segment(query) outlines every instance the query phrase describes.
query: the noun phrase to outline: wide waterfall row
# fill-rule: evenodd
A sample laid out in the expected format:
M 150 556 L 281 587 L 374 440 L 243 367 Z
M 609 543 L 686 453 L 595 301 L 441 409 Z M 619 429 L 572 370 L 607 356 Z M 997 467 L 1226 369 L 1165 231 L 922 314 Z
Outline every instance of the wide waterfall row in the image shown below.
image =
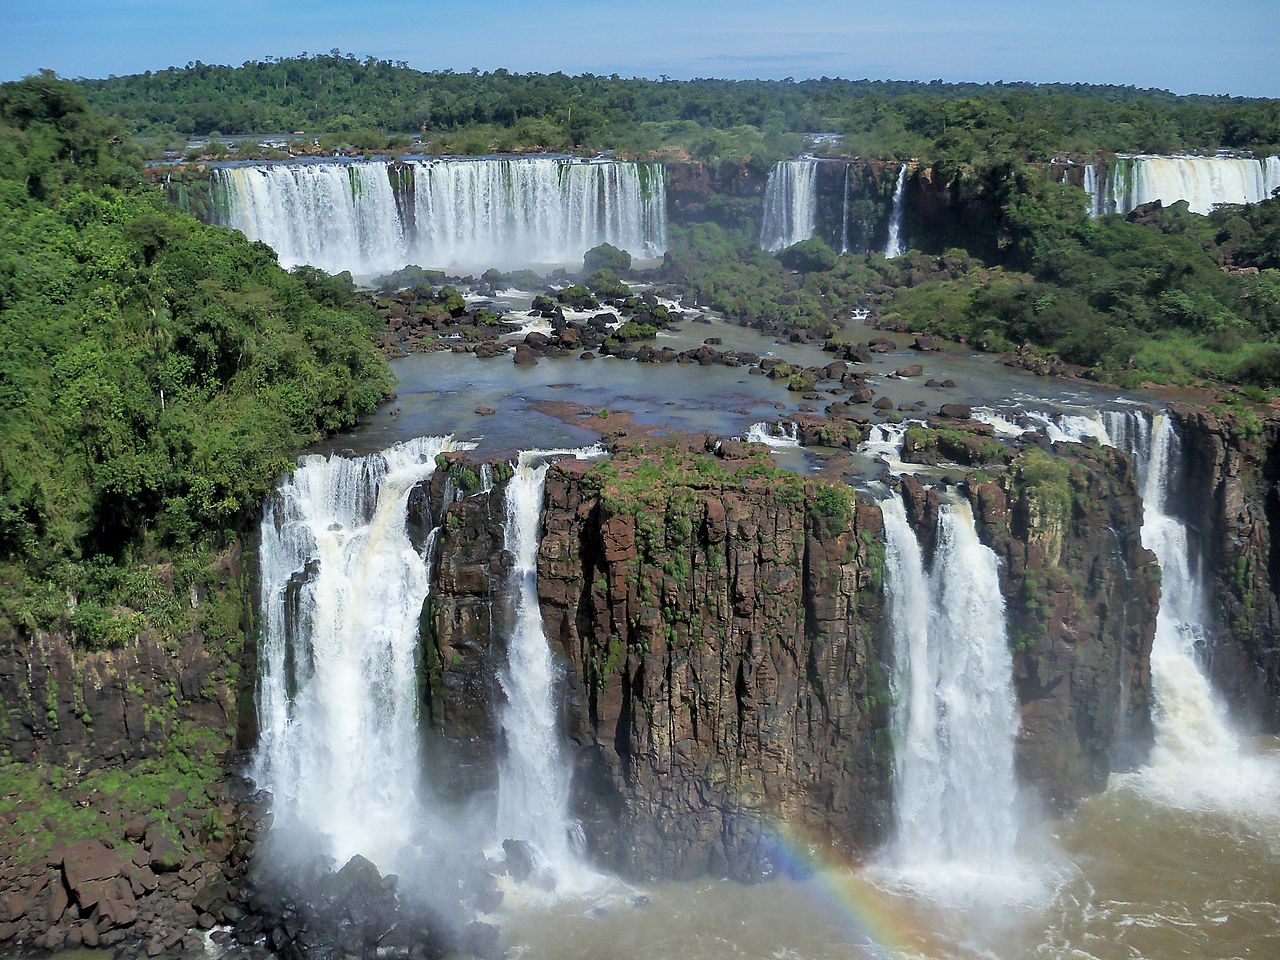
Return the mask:
M 1083 186 L 1091 198 L 1091 213 L 1096 216 L 1114 213 L 1126 214 L 1138 206 L 1158 200 L 1166 206 L 1185 199 L 1193 213 L 1208 214 L 1215 205 L 1253 203 L 1268 199 L 1280 186 L 1280 156 L 1257 159 L 1220 156 L 1181 156 L 1173 157 L 1140 155 L 1118 158 L 1106 164 L 1101 175 L 1096 164 L 1085 166 Z
M 307 264 L 332 272 L 375 273 L 394 270 L 413 262 L 421 266 L 469 269 L 547 265 L 579 265 L 584 251 L 606 241 L 642 259 L 662 256 L 667 242 L 665 181 L 661 164 L 584 162 L 548 157 L 429 161 L 283 164 L 219 168 L 213 173 L 215 219 L 273 247 L 286 267 Z
M 895 837 L 891 851 L 892 867 L 913 885 L 945 888 L 958 878 L 963 886 L 978 876 L 991 880 L 1012 873 L 1017 832 L 1014 751 L 1018 725 L 1012 666 L 995 553 L 979 541 L 968 503 L 945 503 L 938 518 L 932 568 L 926 569 L 923 549 L 909 523 L 900 495 L 882 502 L 886 536 L 886 587 L 893 644 Z

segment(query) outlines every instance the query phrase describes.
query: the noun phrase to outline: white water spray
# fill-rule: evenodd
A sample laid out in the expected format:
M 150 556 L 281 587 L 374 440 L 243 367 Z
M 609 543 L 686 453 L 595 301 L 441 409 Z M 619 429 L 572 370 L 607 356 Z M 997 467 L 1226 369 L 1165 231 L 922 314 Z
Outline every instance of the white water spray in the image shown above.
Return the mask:
M 385 871 L 397 869 L 397 856 L 421 812 L 419 808 L 418 663 L 419 618 L 430 587 L 430 537 L 422 554 L 411 544 L 405 522 L 410 491 L 433 474 L 439 452 L 470 446 L 437 437 L 408 441 L 377 455 L 356 459 L 308 456 L 265 506 L 261 523 L 260 594 L 263 628 L 258 706 L 261 734 L 253 765 L 253 779 L 272 792 L 275 822 L 316 834 L 340 864 L 359 852 Z
M 841 244 L 840 254 L 845 256 L 849 251 L 849 241 L 851 190 L 851 165 L 846 164 L 843 177 L 842 194 L 842 211 Z
M 1275 807 L 1276 765 L 1245 752 L 1230 724 L 1226 708 L 1214 690 L 1201 661 L 1201 651 L 1209 641 L 1210 618 L 1203 575 L 1195 568 L 1188 527 L 1172 513 L 1171 492 L 1177 473 L 1176 461 L 1179 439 L 1170 416 L 1160 414 L 1150 424 L 1139 416 L 1137 425 L 1122 414 L 1112 416 L 1120 441 L 1127 441 L 1141 458 L 1138 469 L 1143 485 L 1144 520 L 1142 531 L 1143 545 L 1156 554 L 1162 574 L 1161 597 L 1151 657 L 1152 683 L 1155 700 L 1155 747 L 1149 764 L 1138 776 L 1139 786 L 1168 803 L 1188 808 L 1257 810 Z
M 776 448 L 795 448 L 800 446 L 800 442 L 797 423 L 793 421 L 773 422 L 762 421 L 753 424 L 749 429 L 745 438 L 747 442 L 761 443 Z
M 1165 414 L 1149 415 L 1133 411 L 1108 411 L 1086 415 L 1029 415 L 1045 426 L 1051 440 L 1076 443 L 1090 436 L 1105 444 L 1128 451 L 1135 458 L 1143 503 L 1142 543 L 1155 554 L 1161 571 L 1161 596 L 1151 654 L 1152 689 L 1154 697 L 1155 746 L 1148 766 L 1124 781 L 1168 804 L 1191 809 L 1228 809 L 1253 812 L 1275 808 L 1274 796 L 1280 774 L 1275 765 L 1246 751 L 1231 726 L 1228 713 L 1203 667 L 1201 650 L 1210 643 L 1210 616 L 1203 575 L 1196 568 L 1188 526 L 1173 513 L 1173 491 L 1177 480 L 1179 439 L 1171 417 Z

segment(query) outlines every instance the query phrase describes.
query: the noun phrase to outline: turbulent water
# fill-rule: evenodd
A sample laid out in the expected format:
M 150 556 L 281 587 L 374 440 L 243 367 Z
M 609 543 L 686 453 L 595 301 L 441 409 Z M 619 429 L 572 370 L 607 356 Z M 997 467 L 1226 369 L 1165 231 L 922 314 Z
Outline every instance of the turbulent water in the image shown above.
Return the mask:
M 900 169 L 896 180 L 893 194 L 888 234 L 885 250 L 885 258 L 895 258 L 901 256 L 906 250 L 902 235 L 902 230 L 905 207 L 905 194 L 908 175 L 908 166 L 904 163 Z
M 763 443 L 768 446 L 776 448 L 798 448 L 800 444 L 798 425 L 794 421 L 778 422 L 761 421 L 753 424 L 749 429 L 745 438 L 749 442 Z
M 340 864 L 357 852 L 392 870 L 407 827 L 419 816 L 418 655 L 419 617 L 430 586 L 429 542 L 421 552 L 409 539 L 405 518 L 410 491 L 434 473 L 437 454 L 458 447 L 450 439 L 436 437 L 407 442 L 366 458 L 307 457 L 267 503 L 261 521 L 260 598 L 263 625 L 258 710 L 261 735 L 254 761 L 254 779 L 273 793 L 276 822 L 312 834 Z
M 218 221 L 274 248 L 285 267 L 308 264 L 333 272 L 368 274 L 394 270 L 411 263 L 426 267 L 512 267 L 580 263 L 584 251 L 606 241 L 640 258 L 661 257 L 667 242 L 665 181 L 661 164 L 576 161 L 562 158 L 534 157 L 388 162 L 381 161 L 280 164 L 226 167 L 214 170 L 214 207 Z
M 1099 177 L 1093 166 L 1086 167 L 1085 188 L 1093 198 L 1093 212 L 1097 215 L 1112 213 L 1126 214 L 1137 206 L 1157 200 L 1167 206 L 1179 200 L 1186 200 L 1192 213 L 1208 214 L 1218 204 L 1254 203 L 1268 198 L 1280 185 L 1280 155 L 1260 159 L 1219 156 L 1140 156 L 1120 157 L 1108 164 L 1105 177 Z
M 811 159 L 786 160 L 773 164 L 768 177 L 764 200 L 764 210 L 760 236 L 760 247 L 765 250 L 775 252 L 812 237 L 816 231 L 817 211 L 817 181 L 818 161 Z
M 546 473 L 554 456 L 599 456 L 600 448 L 579 450 L 528 451 L 521 454 L 506 489 L 505 547 L 515 559 L 512 572 L 515 588 L 514 624 L 507 646 L 508 663 L 500 678 L 506 701 L 500 720 L 507 748 L 499 770 L 498 839 L 526 840 L 534 846 L 544 867 L 561 888 L 587 884 L 592 876 L 579 860 L 580 830 L 569 816 L 571 772 L 563 751 L 556 663 L 545 635 L 537 590 L 537 557 Z
M 995 554 L 979 541 L 968 503 L 944 503 L 939 515 L 933 564 L 927 572 L 922 549 L 908 521 L 900 496 L 883 502 L 886 537 L 886 587 L 893 644 L 895 834 L 891 850 L 891 865 L 914 886 L 962 894 L 1011 874 L 1017 833 L 1014 749 L 1018 726 L 1011 660 Z
M 1156 702 L 1155 717 L 1156 743 L 1149 765 L 1141 774 L 1140 785 L 1166 802 L 1190 808 L 1279 809 L 1280 769 L 1272 762 L 1260 760 L 1232 728 L 1225 705 L 1212 686 L 1203 664 L 1204 653 L 1212 643 L 1210 614 L 1204 579 L 1197 567 L 1191 532 L 1185 521 L 1174 514 L 1173 503 L 1179 477 L 1179 438 L 1170 417 L 1158 414 L 1152 421 L 1139 414 L 1108 415 L 1108 436 L 1112 444 L 1130 449 L 1138 459 L 1144 505 L 1143 544 L 1157 556 L 1161 570 L 1161 598 L 1151 656 L 1152 684 Z

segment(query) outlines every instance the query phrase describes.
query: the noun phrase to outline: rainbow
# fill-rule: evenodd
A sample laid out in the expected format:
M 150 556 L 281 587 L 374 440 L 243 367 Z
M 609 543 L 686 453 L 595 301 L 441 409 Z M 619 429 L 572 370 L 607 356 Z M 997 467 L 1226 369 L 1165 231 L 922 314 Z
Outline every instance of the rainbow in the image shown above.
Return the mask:
M 806 835 L 801 827 L 774 816 L 765 826 L 762 839 L 767 854 L 780 875 L 798 878 L 819 897 L 821 907 L 838 920 L 838 926 L 846 930 L 849 943 L 858 949 L 858 955 L 877 960 L 918 960 L 943 954 L 930 932 L 931 926 L 909 903 L 878 887 L 866 878 L 852 861 L 845 860 L 822 838 Z

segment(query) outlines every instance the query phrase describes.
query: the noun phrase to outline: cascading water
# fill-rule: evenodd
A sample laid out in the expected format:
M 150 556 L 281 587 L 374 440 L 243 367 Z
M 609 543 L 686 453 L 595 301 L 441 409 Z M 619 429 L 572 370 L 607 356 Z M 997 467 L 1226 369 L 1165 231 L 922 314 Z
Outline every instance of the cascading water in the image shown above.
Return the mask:
M 760 235 L 760 247 L 766 251 L 775 252 L 812 237 L 816 231 L 817 211 L 817 177 L 818 161 L 810 158 L 776 162 L 770 171 L 766 186 L 763 216 Z
M 1167 206 L 1177 201 L 1186 200 L 1192 213 L 1207 214 L 1218 204 L 1256 203 L 1268 198 L 1280 187 L 1280 157 L 1272 156 L 1261 159 L 1223 156 L 1168 156 L 1138 155 L 1116 158 L 1110 165 L 1103 184 L 1099 185 L 1095 174 L 1095 214 L 1128 213 L 1137 206 L 1157 200 Z
M 419 618 L 430 587 L 430 541 L 420 553 L 410 541 L 406 525 L 408 499 L 413 488 L 434 474 L 438 453 L 468 446 L 437 437 L 404 442 L 378 455 L 356 459 L 308 456 L 266 504 L 261 523 L 260 594 L 263 628 L 258 706 L 261 734 L 253 765 L 255 781 L 272 792 L 275 823 L 315 835 L 339 864 L 358 853 L 391 870 L 413 824 L 422 818 L 419 808 L 418 663 Z
M 905 195 L 908 176 L 908 165 L 904 163 L 900 169 L 897 178 L 893 194 L 887 241 L 885 249 L 885 258 L 890 259 L 901 256 L 905 251 L 905 246 L 902 235 L 902 229 L 905 205 Z
M 1110 410 L 1090 415 L 1027 413 L 1056 442 L 1079 442 L 1091 438 L 1128 452 L 1134 457 L 1140 482 L 1144 513 L 1142 543 L 1155 554 L 1161 570 L 1161 597 L 1151 655 L 1152 687 L 1155 704 L 1155 747 L 1149 764 L 1129 781 L 1167 803 L 1190 808 L 1261 808 L 1260 799 L 1272 795 L 1279 773 L 1273 765 L 1244 750 L 1201 663 L 1201 649 L 1210 641 L 1210 617 L 1203 579 L 1196 570 L 1189 527 L 1171 511 L 1178 476 L 1177 459 L 1179 439 L 1172 420 L 1165 413 L 1151 417 L 1143 412 Z
M 912 425 L 918 425 L 922 421 L 909 420 L 898 423 L 871 424 L 866 440 L 859 444 L 857 449 L 859 453 L 873 460 L 883 461 L 888 467 L 891 475 L 910 471 L 913 467 L 904 463 L 901 458 L 905 443 L 906 432 Z
M 434 267 L 512 267 L 539 264 L 576 264 L 589 248 L 606 241 L 640 258 L 660 257 L 667 241 L 665 182 L 661 164 L 574 161 L 560 157 L 425 161 L 281 164 L 219 168 L 213 172 L 214 206 L 218 222 L 273 247 L 287 268 L 306 263 L 333 272 L 374 273 L 398 269 L 409 263 Z
M 798 424 L 793 421 L 779 422 L 766 422 L 762 421 L 754 424 L 750 427 L 745 438 L 749 442 L 756 442 L 779 448 L 791 448 L 800 446 Z
M 345 270 L 361 273 L 404 267 L 405 235 L 385 163 L 322 163 L 293 165 L 242 166 L 214 169 L 212 184 L 216 222 L 272 247 L 285 268 L 308 264 L 335 273 Z
M 604 452 L 600 448 L 522 452 L 505 492 L 506 513 L 505 546 L 514 558 L 515 603 L 513 627 L 508 644 L 508 663 L 499 678 L 507 700 L 501 714 L 501 726 L 507 748 L 499 770 L 498 840 L 513 839 L 529 841 L 553 880 L 562 888 L 587 885 L 596 877 L 580 863 L 577 851 L 579 826 L 569 816 L 571 772 L 562 750 L 555 661 L 544 631 L 537 589 L 537 556 L 545 480 L 551 456 L 594 457 Z
M 1109 443 L 1134 453 L 1142 486 L 1144 513 L 1142 536 L 1144 545 L 1156 555 L 1161 571 L 1161 597 L 1151 655 L 1152 686 L 1155 699 L 1155 747 L 1149 764 L 1140 774 L 1137 783 L 1166 802 L 1185 807 L 1258 809 L 1272 805 L 1278 773 L 1274 765 L 1246 752 L 1230 725 L 1227 710 L 1214 690 L 1201 661 L 1201 650 L 1209 641 L 1210 618 L 1203 577 L 1196 570 L 1189 527 L 1172 512 L 1173 491 L 1177 480 L 1178 436 L 1171 417 L 1161 414 L 1150 420 L 1138 413 L 1106 413 Z
M 996 555 L 979 540 L 967 502 L 944 503 L 939 514 L 932 570 L 926 572 L 923 551 L 909 523 L 900 494 L 882 501 L 886 541 L 886 586 L 893 643 L 895 835 L 889 853 L 893 872 L 911 885 L 950 895 L 967 896 L 992 883 L 1000 888 L 1017 875 L 1014 848 L 1017 837 L 1017 790 L 1013 761 L 1018 719 Z

